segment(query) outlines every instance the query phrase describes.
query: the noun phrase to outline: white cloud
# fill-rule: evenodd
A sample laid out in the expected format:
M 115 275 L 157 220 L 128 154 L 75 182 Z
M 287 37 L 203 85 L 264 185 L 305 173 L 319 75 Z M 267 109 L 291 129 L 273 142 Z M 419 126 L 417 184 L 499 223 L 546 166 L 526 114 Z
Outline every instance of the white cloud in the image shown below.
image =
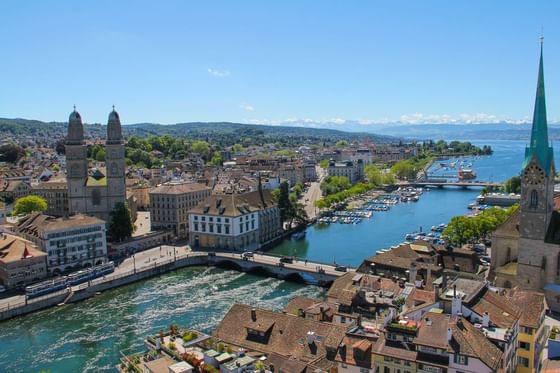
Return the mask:
M 210 68 L 208 68 L 207 71 L 209 74 L 215 77 L 226 77 L 230 75 L 230 72 L 227 70 L 222 70 Z
M 415 113 L 402 115 L 397 119 L 386 117 L 375 119 L 364 118 L 355 120 L 338 117 L 317 119 L 290 117 L 282 119 L 261 119 L 253 118 L 244 120 L 247 123 L 258 124 L 281 125 L 293 125 L 315 127 L 328 126 L 342 129 L 346 126 L 395 125 L 438 124 L 461 124 L 465 125 L 472 124 L 520 124 L 531 123 L 531 118 L 527 117 L 515 119 L 497 115 L 485 113 L 472 113 L 474 114 L 463 113 L 458 115 L 442 114 L 427 114 Z M 550 118 L 548 123 L 553 124 L 558 123 L 558 119 Z
M 241 105 L 240 103 L 240 108 L 244 110 L 249 112 L 253 112 L 255 110 L 254 106 L 253 106 L 249 104 L 242 103 Z

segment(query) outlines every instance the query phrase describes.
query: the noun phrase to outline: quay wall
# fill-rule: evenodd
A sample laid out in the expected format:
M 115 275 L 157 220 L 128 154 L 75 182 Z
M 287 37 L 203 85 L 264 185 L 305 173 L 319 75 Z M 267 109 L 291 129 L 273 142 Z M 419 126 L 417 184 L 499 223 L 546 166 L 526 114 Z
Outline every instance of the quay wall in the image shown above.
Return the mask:
M 139 270 L 115 275 L 111 275 L 91 281 L 91 284 L 86 283 L 75 286 L 71 290 L 67 289 L 30 300 L 27 303 L 23 300 L 19 303 L 0 310 L 0 321 L 5 320 L 62 304 L 72 303 L 84 300 L 100 292 L 152 277 L 174 270 L 189 266 L 197 266 L 208 265 L 208 255 L 190 255 L 186 257 L 159 263 L 153 267 L 143 268 Z

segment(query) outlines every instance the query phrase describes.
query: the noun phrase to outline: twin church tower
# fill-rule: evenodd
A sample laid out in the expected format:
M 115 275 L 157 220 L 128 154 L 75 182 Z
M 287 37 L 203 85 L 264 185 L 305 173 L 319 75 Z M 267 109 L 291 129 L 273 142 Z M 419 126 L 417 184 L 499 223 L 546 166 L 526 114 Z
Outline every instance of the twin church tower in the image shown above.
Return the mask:
M 105 170 L 100 168 L 89 170 L 87 155 L 87 148 L 84 138 L 84 129 L 81 115 L 74 109 L 69 118 L 67 139 L 65 144 L 67 173 L 68 199 L 69 214 L 81 213 L 92 215 L 108 221 L 110 213 L 117 202 L 125 202 L 126 196 L 125 173 L 125 152 L 119 114 L 114 110 L 108 115 L 107 134 L 105 146 Z

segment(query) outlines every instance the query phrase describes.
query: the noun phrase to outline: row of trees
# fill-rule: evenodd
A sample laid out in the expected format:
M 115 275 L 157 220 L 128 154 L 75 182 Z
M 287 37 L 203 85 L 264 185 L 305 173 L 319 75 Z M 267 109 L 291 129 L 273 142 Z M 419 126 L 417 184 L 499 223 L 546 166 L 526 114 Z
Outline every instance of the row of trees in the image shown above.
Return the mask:
M 455 246 L 460 246 L 467 243 L 473 243 L 482 238 L 487 238 L 488 234 L 492 232 L 518 209 L 518 205 L 514 205 L 507 209 L 495 207 L 489 208 L 485 210 L 479 215 L 470 217 L 462 216 L 457 216 L 453 217 L 447 227 L 443 232 L 442 235 L 447 237 L 450 243 Z
M 280 210 L 281 218 L 282 223 L 289 222 L 290 227 L 293 222 L 297 224 L 303 224 L 307 223 L 308 217 L 303 205 L 297 201 L 303 191 L 303 185 L 297 186 L 299 185 L 294 186 L 294 190 L 291 194 L 288 182 L 285 181 L 280 184 L 280 188 L 273 191 L 273 195 L 277 202 Z
M 498 187 L 494 186 L 486 187 L 483 189 L 482 194 L 486 194 L 496 192 L 513 193 L 517 194 L 521 193 L 521 180 L 520 176 L 513 176 L 505 182 L 502 186 Z

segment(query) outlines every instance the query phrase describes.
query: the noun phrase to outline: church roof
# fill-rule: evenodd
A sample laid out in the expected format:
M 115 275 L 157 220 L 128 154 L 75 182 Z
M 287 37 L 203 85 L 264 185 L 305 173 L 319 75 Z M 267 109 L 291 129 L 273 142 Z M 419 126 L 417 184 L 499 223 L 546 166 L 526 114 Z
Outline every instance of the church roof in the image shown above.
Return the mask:
M 539 67 L 537 88 L 533 119 L 530 146 L 525 149 L 525 160 L 523 166 L 524 169 L 535 157 L 547 176 L 553 164 L 553 149 L 548 140 L 548 133 L 546 111 L 545 93 L 544 78 L 543 63 L 542 42 L 541 49 Z

